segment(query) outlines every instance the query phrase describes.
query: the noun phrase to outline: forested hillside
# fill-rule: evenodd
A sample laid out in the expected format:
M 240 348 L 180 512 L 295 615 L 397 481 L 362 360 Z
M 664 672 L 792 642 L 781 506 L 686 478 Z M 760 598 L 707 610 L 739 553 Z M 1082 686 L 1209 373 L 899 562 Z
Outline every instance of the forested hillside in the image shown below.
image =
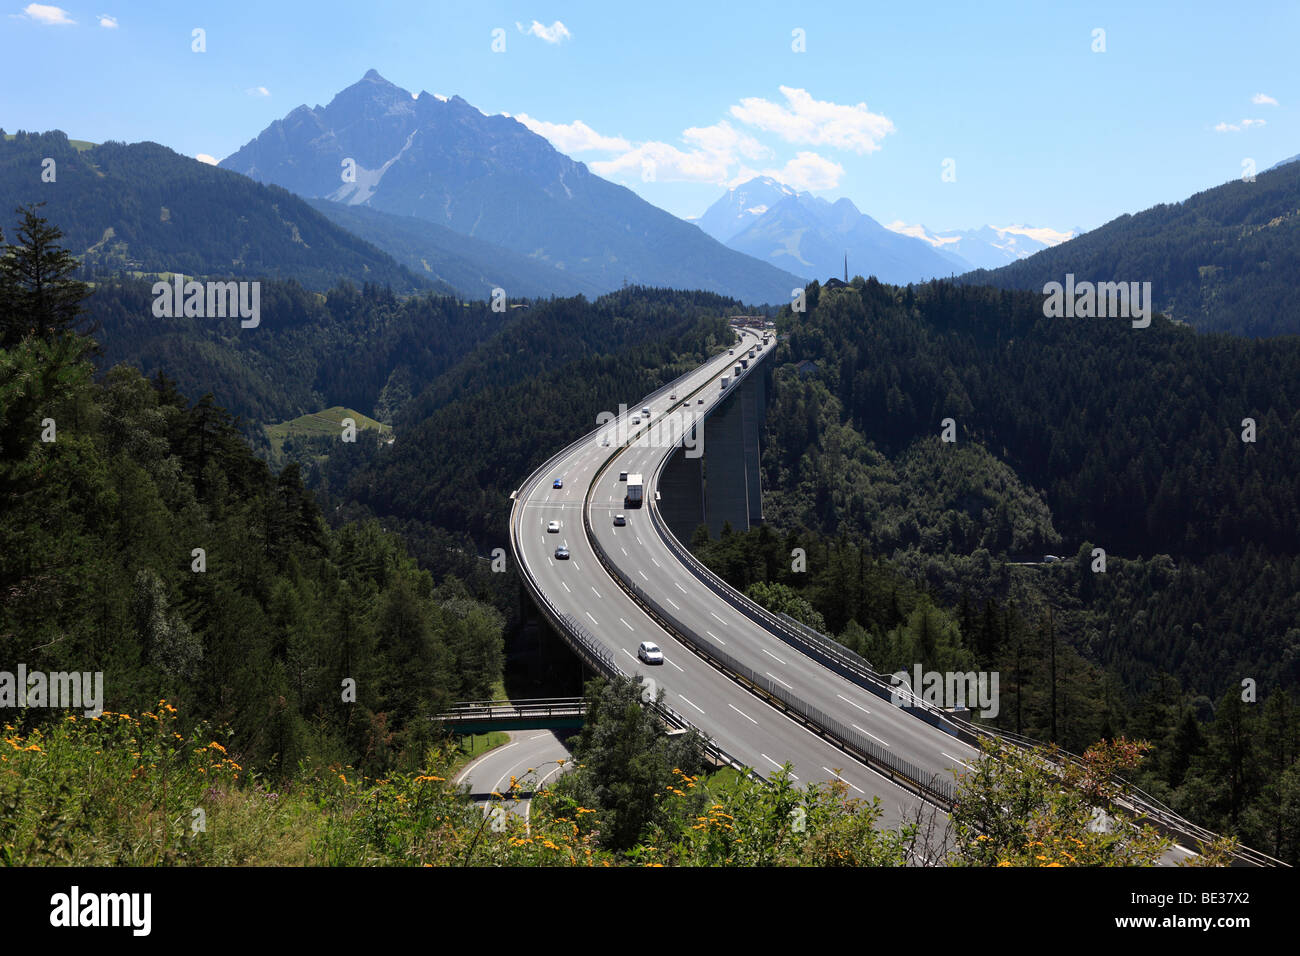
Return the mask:
M 99 285 L 88 304 L 89 315 L 99 324 L 98 337 L 103 347 L 102 366 L 128 361 L 150 375 L 160 368 L 175 378 L 181 391 L 191 395 L 210 390 L 221 404 L 250 423 L 271 424 L 334 405 L 344 405 L 391 423 L 406 401 L 510 321 L 511 313 L 494 313 L 485 301 L 469 302 L 432 294 L 400 298 L 387 288 L 341 284 L 323 294 L 307 291 L 294 281 L 262 281 L 260 325 L 242 330 L 237 321 L 205 318 L 154 318 L 151 309 L 150 282 L 126 280 Z
M 1173 318 L 1204 330 L 1252 336 L 1300 335 L 1300 294 L 1294 278 L 1300 273 L 1300 163 L 1289 163 L 1258 174 L 1253 181 L 1237 180 L 1203 191 L 1179 203 L 1158 205 L 1137 214 L 1127 214 L 1067 242 L 996 270 L 978 270 L 961 277 L 967 283 L 1042 292 L 1046 282 L 1064 282 L 1065 273 L 1073 273 L 1078 281 L 1151 282 L 1156 307 Z
M 534 467 L 593 426 L 600 411 L 617 411 L 620 402 L 633 403 L 657 386 L 700 364 L 710 351 L 731 339 L 722 316 L 739 304 L 710 293 L 685 293 L 632 287 L 590 302 L 580 298 L 538 302 L 412 399 L 394 422 L 398 440 L 390 447 L 359 443 L 344 454 L 334 453 L 311 478 L 328 503 L 381 516 L 402 528 L 417 549 L 433 527 L 469 537 L 481 550 L 504 545 L 510 494 Z
M 430 288 L 453 295 L 453 288 L 410 273 L 386 253 L 340 228 L 292 193 L 186 157 L 155 143 L 108 142 L 77 149 L 62 132 L 4 134 L 0 129 L 0 213 L 6 217 L 18 205 L 42 201 L 44 217 L 59 224 L 67 248 L 82 261 L 81 275 L 86 279 L 123 274 L 181 272 L 188 277 L 291 278 L 320 291 L 347 280 L 359 285 L 370 282 L 404 291 Z
M 1300 829 L 1289 816 L 1300 803 L 1300 725 L 1294 710 L 1300 675 L 1300 491 L 1293 464 L 1300 452 L 1300 340 L 1253 341 L 1198 333 L 1158 318 L 1145 330 L 1111 320 L 1045 320 L 1038 295 L 939 283 L 901 290 L 858 279 L 845 290 L 810 286 L 806 315 L 783 310 L 763 451 L 766 527 L 711 542 L 697 534 L 693 544 L 705 561 L 760 602 L 833 634 L 885 673 L 920 662 L 928 670 L 992 669 L 1002 674 L 1000 726 L 1077 750 L 1121 733 L 1157 744 L 1142 785 L 1204 825 L 1293 858 L 1300 853 Z M 793 570 L 790 553 L 799 546 L 807 553 L 807 572 Z M 955 419 L 955 443 L 940 440 L 945 418 Z M 1242 441 L 1245 417 L 1256 421 L 1255 442 Z M 1256 704 L 1241 700 L 1246 677 L 1254 683 Z M 1104 572 L 1097 569 L 1094 547 L 1106 549 Z
M 293 464 L 276 476 L 254 455 L 225 412 L 207 395 L 192 403 L 162 374 L 148 382 L 132 367 L 116 366 L 97 384 L 87 357 L 93 343 L 73 333 L 84 287 L 69 275 L 77 263 L 53 243 L 59 236 L 28 217 L 25 236 L 37 235 L 40 246 L 9 245 L 0 272 L 0 533 L 0 670 L 102 672 L 105 711 L 137 713 L 164 699 L 183 706 L 188 726 L 204 720 L 229 728 L 228 747 L 258 772 L 280 773 L 307 757 L 353 764 L 374 771 L 423 760 L 431 726 L 425 718 L 452 699 L 483 696 L 501 678 L 503 617 L 484 597 L 488 588 L 419 570 L 400 539 L 371 523 L 328 529 Z M 57 717 L 40 707 L 5 718 L 23 732 Z

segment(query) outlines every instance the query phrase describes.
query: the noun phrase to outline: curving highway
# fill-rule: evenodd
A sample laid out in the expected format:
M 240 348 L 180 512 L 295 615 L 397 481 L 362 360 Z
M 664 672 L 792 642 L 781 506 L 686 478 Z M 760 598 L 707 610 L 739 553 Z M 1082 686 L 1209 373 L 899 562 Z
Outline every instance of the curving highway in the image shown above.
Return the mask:
M 735 758 L 766 776 L 788 761 L 798 783 L 843 779 L 854 796 L 881 798 L 886 824 L 896 825 L 917 809 L 920 798 L 862 763 L 731 679 L 668 634 L 604 568 L 583 525 L 584 502 L 593 534 L 611 561 L 696 633 L 804 699 L 920 767 L 949 780 L 976 751 L 955 738 L 912 717 L 806 657 L 738 611 L 683 566 L 651 525 L 649 507 L 624 508 L 622 471 L 645 475 L 647 500 L 656 494 L 657 469 L 673 449 L 618 445 L 618 435 L 606 446 L 606 427 L 594 430 L 528 479 L 516 494 L 512 518 L 517 559 L 523 572 L 558 611 L 578 621 L 612 655 L 622 673 L 643 676 L 664 692 L 664 701 Z M 756 333 L 745 332 L 732 354 L 722 353 L 674 384 L 630 405 L 629 419 L 649 405 L 654 420 L 690 401 L 690 410 L 706 413 L 727 396 L 717 380 L 730 373 L 741 352 L 761 343 Z M 654 641 L 664 652 L 664 663 L 646 666 L 636 656 L 641 641 Z M 556 547 L 568 548 L 569 558 L 556 558 Z M 614 515 L 626 515 L 626 525 L 615 526 Z M 633 436 L 646 424 L 626 426 Z
M 644 431 L 684 412 L 705 416 L 739 386 L 719 383 L 751 347 L 764 351 L 759 334 L 744 329 L 731 352 L 724 351 L 697 369 L 630 406 L 625 417 L 591 431 L 536 470 L 515 493 L 511 517 L 512 550 L 536 602 L 591 667 L 641 677 L 661 692 L 673 720 L 693 724 L 729 759 L 766 776 L 788 762 L 794 780 L 802 784 L 839 779 L 859 798 L 880 798 L 883 824 L 893 827 L 916 817 L 927 801 L 941 807 L 954 781 L 979 752 L 954 734 L 963 732 L 953 720 L 928 721 L 882 697 L 878 678 L 851 666 L 838 670 L 787 625 L 739 595 L 704 569 L 670 533 L 657 512 L 658 477 L 674 448 L 636 440 Z M 1212 836 L 1136 791 L 1138 810 L 1176 835 Z M 624 473 L 644 476 L 644 506 L 626 507 Z M 645 665 L 636 654 L 642 641 L 654 642 L 663 650 L 663 663 Z M 1278 862 L 1242 847 L 1242 861 L 1267 865 Z M 1161 862 L 1167 865 L 1193 853 L 1178 844 Z M 659 621 L 668 619 L 689 644 L 680 643 Z M 772 699 L 806 720 L 801 722 L 771 703 Z

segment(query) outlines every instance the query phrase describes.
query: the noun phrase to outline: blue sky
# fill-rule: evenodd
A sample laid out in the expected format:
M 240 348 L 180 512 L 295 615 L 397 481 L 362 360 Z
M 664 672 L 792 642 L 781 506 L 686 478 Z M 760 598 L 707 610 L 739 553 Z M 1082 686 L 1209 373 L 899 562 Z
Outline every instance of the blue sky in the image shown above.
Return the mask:
M 460 95 L 483 111 L 519 116 L 570 155 L 677 215 L 697 216 L 733 182 L 764 171 L 830 199 L 847 196 L 876 219 L 943 229 L 1022 224 L 1058 229 L 1085 228 L 1237 178 L 1247 157 L 1262 169 L 1300 151 L 1300 72 L 1294 64 L 1300 5 L 1290 0 L 1243 6 L 1215 3 L 873 3 L 603 3 L 246 2 L 64 1 L 40 5 L 0 0 L 0 56 L 7 78 L 0 92 L 0 123 L 6 130 L 60 128 L 76 139 L 154 140 L 186 154 L 224 157 L 300 104 L 321 105 L 372 67 L 406 90 Z M 191 51 L 195 27 L 206 33 L 206 53 Z M 505 49 L 493 52 L 493 31 L 500 28 Z M 947 159 L 955 181 L 942 178 Z

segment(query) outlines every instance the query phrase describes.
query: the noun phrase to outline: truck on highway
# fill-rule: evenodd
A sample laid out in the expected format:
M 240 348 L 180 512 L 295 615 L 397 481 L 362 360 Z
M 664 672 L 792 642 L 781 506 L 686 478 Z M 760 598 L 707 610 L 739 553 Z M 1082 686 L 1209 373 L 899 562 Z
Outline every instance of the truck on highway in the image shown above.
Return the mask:
M 640 507 L 643 499 L 643 476 L 639 473 L 629 473 L 627 477 L 627 482 L 625 494 L 625 508 Z
M 742 371 L 742 365 L 738 363 L 735 367 L 733 374 L 738 379 Z
M 725 390 L 730 383 L 730 376 L 722 376 L 720 384 L 720 390 Z

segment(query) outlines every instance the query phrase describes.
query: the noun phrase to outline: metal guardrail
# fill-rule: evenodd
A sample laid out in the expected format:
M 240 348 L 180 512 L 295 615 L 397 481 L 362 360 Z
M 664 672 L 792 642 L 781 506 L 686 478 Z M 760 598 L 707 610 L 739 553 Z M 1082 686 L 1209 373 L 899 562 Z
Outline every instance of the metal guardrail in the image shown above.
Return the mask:
M 627 677 L 608 648 L 571 615 L 560 610 L 546 595 L 537 584 L 528 568 L 519 538 L 519 515 L 522 493 L 531 488 L 562 460 L 578 448 L 597 437 L 608 426 L 597 426 L 547 459 L 530 474 L 511 496 L 513 502 L 509 519 L 510 544 L 521 579 L 538 607 L 556 630 L 593 672 L 609 677 Z M 758 781 L 766 780 L 764 776 L 732 755 L 686 718 L 661 701 L 645 702 L 668 726 L 697 733 L 705 758 L 735 769 Z M 699 369 L 691 369 L 659 388 L 643 400 L 648 403 L 670 393 Z M 615 450 L 601 468 L 602 473 L 613 457 Z M 586 501 L 584 497 L 583 511 L 585 521 Z
M 593 490 L 616 456 L 614 452 L 599 468 L 584 500 L 582 525 L 594 552 L 606 570 L 645 610 L 682 643 L 730 677 L 787 713 L 798 717 L 801 721 L 895 783 L 950 808 L 955 798 L 955 786 L 895 755 L 749 667 L 716 644 L 687 626 L 640 587 L 610 559 L 591 528 L 588 504 Z M 699 563 L 669 531 L 665 541 L 682 560 Z M 652 498 L 646 497 L 652 520 L 662 535 L 666 529 Z M 843 651 L 845 661 L 851 663 L 852 652 L 823 638 L 823 642 Z M 668 455 L 656 467 L 655 476 L 661 471 Z M 754 361 L 740 377 L 758 367 Z M 764 609 L 758 609 L 773 620 L 778 620 Z M 829 657 L 830 647 L 822 650 Z M 724 588 L 731 587 L 717 579 Z M 806 638 L 801 643 L 812 644 Z
M 950 808 L 955 798 L 955 786 L 890 753 L 828 715 L 777 686 L 685 626 L 618 569 L 600 547 L 590 527 L 587 506 L 594 480 L 583 503 L 583 526 L 603 567 L 664 627 L 729 676 L 797 716 L 889 779 Z M 769 612 L 719 578 L 683 546 L 663 520 L 652 496 L 645 496 L 657 532 L 674 553 L 705 584 L 776 637 L 874 693 L 890 698 L 894 688 L 882 680 L 865 658 L 786 615 Z M 626 676 L 606 647 L 572 616 L 559 611 L 542 592 L 528 572 L 521 575 L 538 604 L 584 660 L 598 673 Z M 1043 746 L 1030 738 L 978 725 L 925 704 L 912 710 L 928 715 L 928 722 L 947 724 L 951 734 L 970 743 L 984 738 L 1026 749 Z M 1186 820 L 1151 796 L 1121 778 L 1134 809 L 1160 823 L 1164 829 L 1208 842 L 1218 835 Z M 763 775 L 734 758 L 680 714 L 660 702 L 649 705 L 670 725 L 696 731 L 704 742 L 706 755 L 763 781 Z M 519 568 L 527 570 L 518 540 L 517 508 L 519 492 L 533 485 L 562 458 L 597 435 L 598 427 L 549 458 L 517 489 L 511 515 L 511 543 Z M 1241 846 L 1238 857 L 1257 865 L 1286 865 L 1264 854 Z M 644 398 L 646 404 L 664 395 L 697 370 L 690 370 Z M 756 360 L 735 377 L 731 387 L 759 366 Z M 618 453 L 615 449 L 596 473 L 597 481 Z M 669 456 L 664 456 L 654 471 L 656 482 Z M 1078 756 L 1058 750 L 1063 759 L 1078 761 Z
M 785 614 L 775 614 L 762 607 L 718 576 L 685 547 L 670 529 L 651 496 L 650 505 L 652 523 L 663 541 L 698 579 L 739 611 L 784 642 L 869 691 L 886 699 L 893 699 L 897 687 L 885 681 L 866 660 L 849 649 Z M 976 724 L 914 697 L 915 705 L 907 708 L 913 715 L 971 745 L 986 739 L 1026 750 L 1042 748 L 1044 743 L 1008 731 Z M 1114 781 L 1124 792 L 1120 804 L 1127 810 L 1147 819 L 1164 831 L 1205 842 L 1213 841 L 1218 835 L 1190 821 L 1122 777 L 1115 776 Z M 1244 846 L 1238 849 L 1238 859 L 1261 866 L 1287 865 L 1261 852 Z M 1082 757 L 1057 747 L 1058 759 L 1080 765 Z M 652 474 L 656 485 L 669 456 L 665 456 Z M 837 723 L 833 718 L 823 715 L 826 722 Z
M 493 719 L 508 717 L 529 717 L 578 716 L 586 713 L 586 699 L 572 698 L 530 699 L 499 701 L 477 701 L 457 702 L 448 711 L 436 716 L 436 720 Z

